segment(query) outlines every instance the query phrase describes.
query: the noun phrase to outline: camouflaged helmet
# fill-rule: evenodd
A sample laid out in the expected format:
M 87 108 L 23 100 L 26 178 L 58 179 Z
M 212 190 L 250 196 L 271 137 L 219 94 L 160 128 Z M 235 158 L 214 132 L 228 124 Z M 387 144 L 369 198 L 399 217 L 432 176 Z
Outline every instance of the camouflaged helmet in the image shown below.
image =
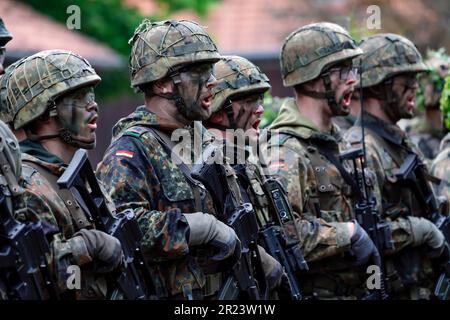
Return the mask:
M 362 50 L 358 48 L 354 41 L 348 32 L 339 25 L 327 22 L 321 22 L 307 25 L 298 29 L 289 35 L 286 39 L 281 50 L 280 59 L 282 77 L 284 86 L 288 87 L 298 85 L 317 78 L 327 67 L 344 60 L 353 58 L 361 54 Z
M 12 39 L 12 35 L 10 33 L 6 28 L 4 23 L 1 17 L 0 18 L 0 40 L 5 44 L 11 40 Z
M 405 37 L 394 34 L 387 33 L 383 34 L 377 34 L 363 39 L 359 46 L 364 52 L 363 56 L 355 58 L 354 65 L 359 66 L 361 62 L 362 74 L 362 87 L 370 87 L 380 84 L 387 79 L 399 74 L 407 72 L 421 72 L 428 71 L 427 66 L 423 63 L 421 55 L 413 43 Z
M 96 85 L 101 80 L 87 60 L 72 52 L 64 50 L 47 50 L 38 53 L 24 59 L 14 68 L 7 83 L 7 102 L 14 113 L 13 121 L 15 129 L 19 129 L 36 119 L 44 113 L 55 99 L 68 92 L 84 86 Z
M 23 190 L 18 183 L 21 179 L 22 171 L 21 154 L 18 141 L 7 125 L 2 121 L 0 121 L 0 185 L 6 195 L 11 196 L 15 196 L 21 194 Z
M 14 114 L 15 112 L 11 105 L 7 103 L 7 86 L 8 80 L 11 74 L 14 69 L 24 58 L 23 58 L 10 65 L 4 70 L 4 74 L 0 76 L 0 120 L 8 124 L 12 123 Z
M 213 113 L 219 111 L 223 106 L 226 100 L 234 96 L 241 94 L 263 93 L 270 89 L 269 79 L 260 69 L 248 60 L 242 57 L 236 56 L 223 56 L 214 66 L 214 75 L 217 80 L 217 86 L 213 89 L 214 95 L 210 108 Z
M 129 64 L 131 79 L 131 86 L 135 87 L 164 78 L 178 67 L 187 64 L 202 62 L 217 62 L 220 57 L 216 45 L 204 29 L 195 22 L 187 20 L 170 20 L 158 22 L 152 22 L 148 20 L 144 20 L 138 27 L 129 42 L 132 46 Z

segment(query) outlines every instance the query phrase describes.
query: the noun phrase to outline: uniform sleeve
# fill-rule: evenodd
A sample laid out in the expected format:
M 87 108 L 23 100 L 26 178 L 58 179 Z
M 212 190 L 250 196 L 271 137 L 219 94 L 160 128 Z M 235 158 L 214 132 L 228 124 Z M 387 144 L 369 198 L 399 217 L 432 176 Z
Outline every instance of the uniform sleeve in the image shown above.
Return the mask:
M 303 254 L 305 258 L 308 262 L 316 261 L 341 254 L 349 249 L 350 245 L 350 235 L 346 223 L 342 223 L 336 222 L 328 223 L 321 219 L 315 219 L 311 221 L 303 219 L 297 219 L 296 222 Z
M 189 230 L 189 226 L 180 209 L 175 207 L 162 210 L 157 210 L 161 207 L 158 194 L 161 190 L 161 185 L 150 157 L 157 155 L 160 151 L 156 145 L 144 145 L 138 138 L 123 136 L 108 149 L 102 161 L 97 168 L 97 178 L 103 181 L 109 195 L 113 199 L 117 212 L 127 209 L 133 209 L 138 219 L 140 227 L 143 233 L 143 251 L 148 259 L 156 262 L 178 258 L 186 255 L 189 251 L 187 239 Z

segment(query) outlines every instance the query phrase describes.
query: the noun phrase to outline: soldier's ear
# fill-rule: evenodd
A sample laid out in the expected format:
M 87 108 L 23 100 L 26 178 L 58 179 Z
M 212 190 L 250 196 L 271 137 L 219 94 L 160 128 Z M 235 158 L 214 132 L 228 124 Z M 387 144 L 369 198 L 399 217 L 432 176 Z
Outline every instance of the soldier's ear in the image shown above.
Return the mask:
M 166 94 L 167 93 L 172 93 L 173 91 L 173 81 L 170 81 L 172 80 L 168 78 L 164 78 L 159 80 L 158 80 L 153 83 L 153 89 L 152 87 L 153 92 L 158 93 Z

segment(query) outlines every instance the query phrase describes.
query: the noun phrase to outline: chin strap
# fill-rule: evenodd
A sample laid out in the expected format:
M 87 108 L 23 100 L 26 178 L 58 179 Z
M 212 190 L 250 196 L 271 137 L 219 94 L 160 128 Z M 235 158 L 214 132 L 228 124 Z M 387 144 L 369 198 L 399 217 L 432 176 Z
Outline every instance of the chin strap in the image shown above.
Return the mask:
M 325 73 L 321 75 L 326 92 L 318 92 L 307 90 L 301 87 L 300 90 L 301 93 L 307 96 L 318 99 L 326 99 L 329 106 L 331 110 L 334 115 L 343 115 L 342 109 L 336 100 L 336 95 L 335 91 L 331 87 L 331 81 L 329 73 Z

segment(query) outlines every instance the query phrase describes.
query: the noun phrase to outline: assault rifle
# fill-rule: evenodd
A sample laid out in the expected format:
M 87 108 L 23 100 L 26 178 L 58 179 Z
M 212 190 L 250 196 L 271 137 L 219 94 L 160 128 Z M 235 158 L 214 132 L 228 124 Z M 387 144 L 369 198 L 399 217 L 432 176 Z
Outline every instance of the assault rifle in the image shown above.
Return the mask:
M 353 168 L 355 185 L 352 189 L 356 198 L 355 211 L 355 215 L 358 222 L 371 238 L 379 252 L 379 258 L 377 257 L 374 262 L 380 269 L 380 288 L 364 299 L 371 300 L 377 299 L 386 300 L 389 298 L 387 293 L 386 286 L 385 268 L 382 255 L 384 250 L 391 250 L 394 248 L 389 225 L 386 221 L 381 218 L 380 214 L 376 208 L 376 200 L 367 185 L 365 174 L 365 154 L 362 148 L 351 149 L 345 152 L 341 153 L 340 158 L 342 161 L 349 160 L 353 162 Z M 359 159 L 361 169 L 358 169 L 357 160 Z
M 387 222 L 381 218 L 381 214 L 376 208 L 376 200 L 367 184 L 366 177 L 366 151 L 365 138 L 364 115 L 362 76 L 362 69 L 360 63 L 360 77 L 359 88 L 361 128 L 361 142 L 362 148 L 348 150 L 340 155 L 340 161 L 350 160 L 353 164 L 354 179 L 348 179 L 345 170 L 340 170 L 343 177 L 350 185 L 356 198 L 355 213 L 358 222 L 371 238 L 379 252 L 379 256 L 374 258 L 374 262 L 380 269 L 380 288 L 374 291 L 373 294 L 369 294 L 365 299 L 370 300 L 377 299 L 386 300 L 389 298 L 386 287 L 385 266 L 383 260 L 383 254 L 384 250 L 389 250 L 394 248 L 390 228 Z M 357 163 L 358 159 L 360 166 L 359 170 Z
M 218 164 L 211 160 L 217 156 L 216 152 L 222 152 L 220 148 L 210 145 L 205 151 L 203 155 L 203 163 L 193 165 L 191 176 L 203 184 L 212 197 L 217 210 L 217 218 L 235 230 L 236 233 L 241 242 L 241 257 L 238 264 L 234 265 L 231 273 L 220 290 L 218 296 L 219 300 L 237 299 L 240 292 L 245 292 L 250 300 L 268 299 L 268 290 L 267 282 L 262 267 L 261 260 L 257 246 L 258 238 L 258 225 L 255 211 L 250 203 L 239 202 L 236 197 L 236 192 L 242 192 L 241 188 L 238 190 L 233 190 L 230 186 L 227 180 L 230 174 L 234 174 L 229 171 L 230 167 L 226 169 L 224 165 Z
M 260 232 L 263 244 L 269 254 L 279 261 L 288 277 L 291 288 L 293 300 L 301 300 L 302 298 L 298 276 L 299 271 L 306 271 L 309 269 L 307 263 L 304 258 L 300 246 L 300 239 L 295 225 L 296 223 L 292 208 L 288 200 L 285 190 L 278 179 L 271 177 L 264 180 L 262 187 L 265 194 L 269 202 L 269 212 L 271 216 L 269 221 L 266 221 Z M 296 238 L 286 235 L 286 229 L 287 224 L 294 228 L 294 232 L 297 236 Z
M 58 185 L 62 188 L 70 190 L 85 212 L 91 219 L 94 223 L 97 229 L 107 233 L 119 239 L 121 243 L 125 261 L 124 265 L 121 269 L 116 281 L 112 281 L 125 296 L 129 300 L 139 300 L 148 299 L 155 294 L 155 289 L 151 277 L 150 271 L 147 266 L 140 247 L 140 243 L 143 236 L 133 211 L 128 209 L 115 215 L 112 214 L 107 206 L 106 201 L 88 159 L 86 150 L 78 148 L 67 168 L 61 177 L 57 181 Z

